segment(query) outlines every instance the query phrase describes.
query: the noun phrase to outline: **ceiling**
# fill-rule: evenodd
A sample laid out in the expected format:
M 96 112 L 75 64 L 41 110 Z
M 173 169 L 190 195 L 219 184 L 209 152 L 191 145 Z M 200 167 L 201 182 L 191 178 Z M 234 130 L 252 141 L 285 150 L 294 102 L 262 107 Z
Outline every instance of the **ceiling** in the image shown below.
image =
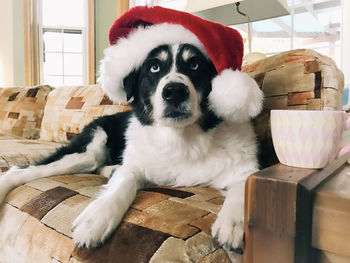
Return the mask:
M 289 11 L 286 2 L 279 0 L 245 0 L 240 2 L 240 10 L 244 13 L 248 14 L 251 21 L 255 21 L 282 16 L 288 15 Z M 194 12 L 194 14 L 206 19 L 224 24 L 225 25 L 232 25 L 239 24 L 247 22 L 247 18 L 237 13 L 235 4 L 231 3 L 201 11 Z

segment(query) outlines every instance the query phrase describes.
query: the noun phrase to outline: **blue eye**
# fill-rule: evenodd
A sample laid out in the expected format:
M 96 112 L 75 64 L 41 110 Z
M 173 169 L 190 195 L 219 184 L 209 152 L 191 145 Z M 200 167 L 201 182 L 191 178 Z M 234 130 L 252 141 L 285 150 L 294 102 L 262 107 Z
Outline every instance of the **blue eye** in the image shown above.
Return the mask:
M 198 64 L 197 62 L 191 62 L 190 64 L 190 68 L 193 70 L 197 70 L 199 65 Z
M 193 70 L 197 70 L 199 66 L 199 64 L 196 58 L 194 57 L 192 57 L 189 61 L 188 63 L 190 68 Z
M 152 65 L 150 69 L 151 73 L 156 73 L 160 71 L 160 68 L 158 64 L 153 64 L 155 65 Z

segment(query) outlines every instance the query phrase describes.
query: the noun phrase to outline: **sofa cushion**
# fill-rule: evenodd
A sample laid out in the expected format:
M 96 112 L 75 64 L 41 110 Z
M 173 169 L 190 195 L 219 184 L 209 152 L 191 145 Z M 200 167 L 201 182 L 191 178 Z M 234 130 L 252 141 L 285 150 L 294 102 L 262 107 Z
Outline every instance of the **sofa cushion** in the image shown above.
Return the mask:
M 334 61 L 330 58 L 322 55 L 312 50 L 301 49 L 284 52 L 246 65 L 242 67 L 242 71 L 246 72 L 255 79 L 264 93 L 265 98 L 263 111 L 255 120 L 256 131 L 261 145 L 260 158 L 262 167 L 267 167 L 277 162 L 272 143 L 270 125 L 270 110 L 275 109 L 318 110 L 342 110 L 342 95 L 344 84 L 344 78 L 343 74 L 337 67 Z
M 62 144 L 37 140 L 30 140 L 21 138 L 16 136 L 4 135 L 0 133 L 0 172 L 3 172 L 9 169 L 10 166 L 25 166 L 31 164 L 53 152 L 58 147 L 62 146 Z
M 218 190 L 198 187 L 176 188 L 161 187 L 144 189 L 138 192 L 135 202 L 130 207 L 121 224 L 108 240 L 101 247 L 94 249 L 78 248 L 73 245 L 71 227 L 74 220 L 99 192 L 100 186 L 107 182 L 106 178 L 95 175 L 64 175 L 40 179 L 21 186 L 9 193 L 0 212 L 0 240 L 6 240 L 5 246 L 0 246 L 0 259 L 12 254 L 12 262 L 21 262 L 25 258 L 27 262 L 85 262 L 105 263 L 114 262 L 148 262 L 154 263 L 167 262 L 220 262 L 227 263 L 231 262 L 225 252 L 215 244 L 210 234 L 210 229 L 223 202 L 223 198 Z
M 36 139 L 39 137 L 40 129 L 47 97 L 52 88 L 48 86 L 38 86 L 34 87 L 24 87 L 0 88 L 0 132 L 20 136 L 29 139 Z
M 100 116 L 113 114 L 117 112 L 121 112 L 130 109 L 128 106 L 120 105 L 113 103 L 108 98 L 103 92 L 102 88 L 98 85 L 91 85 L 89 86 L 79 86 L 71 87 L 67 86 L 63 87 L 59 87 L 52 91 L 49 95 L 45 110 L 40 136 L 41 140 L 60 142 L 66 143 L 74 136 L 82 131 L 83 127 L 94 119 Z

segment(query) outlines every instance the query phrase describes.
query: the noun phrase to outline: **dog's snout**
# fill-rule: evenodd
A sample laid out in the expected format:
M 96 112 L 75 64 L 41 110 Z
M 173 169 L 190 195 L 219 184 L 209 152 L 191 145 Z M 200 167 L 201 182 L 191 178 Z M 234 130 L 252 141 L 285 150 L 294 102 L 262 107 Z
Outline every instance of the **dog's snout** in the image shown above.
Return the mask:
M 177 104 L 186 101 L 189 97 L 189 91 L 187 86 L 182 83 L 169 83 L 164 87 L 162 92 L 162 96 L 164 100 L 170 103 Z

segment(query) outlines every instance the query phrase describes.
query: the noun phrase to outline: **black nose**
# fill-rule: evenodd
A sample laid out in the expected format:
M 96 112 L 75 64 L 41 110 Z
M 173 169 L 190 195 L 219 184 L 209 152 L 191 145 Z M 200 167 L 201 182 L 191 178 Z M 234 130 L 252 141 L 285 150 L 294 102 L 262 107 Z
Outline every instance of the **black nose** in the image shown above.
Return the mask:
M 181 83 L 169 83 L 163 88 L 162 95 L 163 99 L 168 102 L 174 104 L 178 104 L 182 102 L 183 102 L 189 98 L 189 92 L 188 87 Z

